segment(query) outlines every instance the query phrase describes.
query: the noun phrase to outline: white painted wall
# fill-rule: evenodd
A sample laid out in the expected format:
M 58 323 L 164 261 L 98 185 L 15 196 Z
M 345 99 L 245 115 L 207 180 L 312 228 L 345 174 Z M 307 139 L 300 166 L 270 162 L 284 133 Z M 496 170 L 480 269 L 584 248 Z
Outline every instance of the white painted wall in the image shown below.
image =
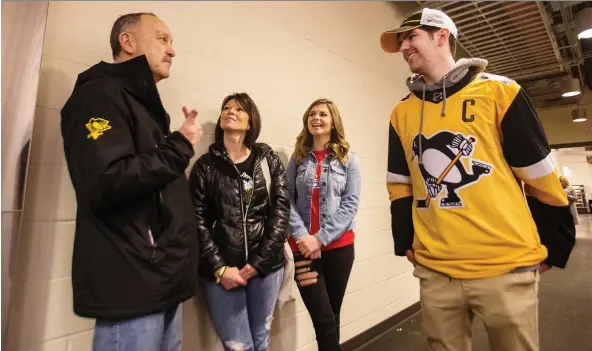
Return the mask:
M 263 128 L 260 140 L 269 143 L 287 158 L 292 152 L 295 138 L 301 127 L 301 116 L 310 102 L 319 97 L 334 99 L 343 114 L 347 138 L 360 158 L 363 179 L 361 205 L 357 219 L 356 260 L 343 306 L 341 336 L 345 341 L 418 301 L 418 285 L 406 260 L 393 255 L 388 198 L 385 187 L 385 178 L 389 113 L 397 101 L 407 93 L 403 83 L 409 70 L 400 57 L 383 53 L 379 45 L 380 32 L 397 26 L 402 18 L 395 4 L 379 2 L 290 2 L 286 3 L 246 2 L 50 2 L 44 48 L 23 233 L 7 351 L 90 351 L 93 321 L 73 315 L 70 276 L 76 202 L 64 159 L 59 124 L 59 112 L 71 92 L 78 74 L 101 60 L 110 61 L 109 34 L 115 17 L 130 12 L 153 11 L 172 28 L 177 53 L 170 78 L 159 85 L 163 101 L 172 117 L 172 128 L 176 129 L 182 122 L 181 105 L 198 107 L 200 121 L 205 124 L 206 135 L 196 151 L 200 156 L 213 138 L 213 129 L 223 97 L 233 92 L 247 91 L 254 99 L 262 112 Z M 315 350 L 314 333 L 302 301 L 278 310 L 272 331 L 272 350 Z M 185 304 L 184 313 L 185 350 L 222 350 L 200 299 L 196 298 Z

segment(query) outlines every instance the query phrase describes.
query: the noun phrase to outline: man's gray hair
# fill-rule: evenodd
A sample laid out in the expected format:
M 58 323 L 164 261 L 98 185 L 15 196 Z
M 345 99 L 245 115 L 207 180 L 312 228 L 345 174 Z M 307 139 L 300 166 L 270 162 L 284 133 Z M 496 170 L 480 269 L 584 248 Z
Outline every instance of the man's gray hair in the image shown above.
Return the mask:
M 119 41 L 119 36 L 121 33 L 126 31 L 127 27 L 131 25 L 135 25 L 139 23 L 142 16 L 145 15 L 157 17 L 154 13 L 148 12 L 141 12 L 139 13 L 132 13 L 123 15 L 118 18 L 114 23 L 111 32 L 110 38 L 110 42 L 113 58 L 116 59 L 122 51 L 121 45 Z

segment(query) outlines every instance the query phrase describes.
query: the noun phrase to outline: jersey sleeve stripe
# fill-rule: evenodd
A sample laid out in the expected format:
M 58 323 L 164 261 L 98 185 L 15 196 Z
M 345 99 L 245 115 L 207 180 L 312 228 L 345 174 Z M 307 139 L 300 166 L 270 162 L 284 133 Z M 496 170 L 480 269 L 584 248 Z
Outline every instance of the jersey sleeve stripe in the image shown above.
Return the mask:
M 540 161 L 532 165 L 524 167 L 512 167 L 513 172 L 522 180 L 525 181 L 537 179 L 545 176 L 554 172 L 554 167 L 551 158 L 551 154 L 548 155 Z
M 411 180 L 410 176 L 388 172 L 387 173 L 386 179 L 387 183 L 396 183 L 407 184 L 411 184 Z
M 543 203 L 551 206 L 555 206 L 559 207 L 568 206 L 568 200 L 556 174 L 554 172 L 540 178 L 525 181 L 525 191 L 528 196 L 533 196 Z

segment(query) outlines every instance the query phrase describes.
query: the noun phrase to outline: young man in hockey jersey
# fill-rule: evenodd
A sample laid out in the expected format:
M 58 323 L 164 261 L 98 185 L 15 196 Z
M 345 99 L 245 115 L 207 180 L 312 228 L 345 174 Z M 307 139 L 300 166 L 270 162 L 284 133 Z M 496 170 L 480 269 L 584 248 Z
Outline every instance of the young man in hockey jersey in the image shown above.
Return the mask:
M 414 275 L 420 279 L 420 296 L 427 339 L 432 350 L 471 350 L 471 322 L 474 314 L 484 320 L 492 350 L 539 350 L 537 311 L 539 274 L 552 266 L 565 267 L 575 240 L 575 229 L 566 197 L 550 160 L 550 148 L 532 103 L 521 87 L 511 79 L 484 73 L 487 61 L 480 59 L 462 59 L 455 63 L 453 52 L 458 33 L 453 21 L 441 11 L 425 9 L 406 17 L 400 28 L 382 33 L 381 46 L 388 53 L 401 52 L 414 75 L 406 81 L 411 93 L 396 105 L 390 117 L 387 184 L 391 202 L 392 226 L 396 254 L 407 257 L 415 266 Z

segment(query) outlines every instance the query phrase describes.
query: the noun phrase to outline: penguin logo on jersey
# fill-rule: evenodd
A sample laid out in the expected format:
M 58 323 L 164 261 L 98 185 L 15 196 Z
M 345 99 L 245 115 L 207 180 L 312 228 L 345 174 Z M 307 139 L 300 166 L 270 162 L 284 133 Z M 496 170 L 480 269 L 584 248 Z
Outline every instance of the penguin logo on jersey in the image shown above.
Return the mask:
M 445 186 L 445 192 L 439 203 L 439 208 L 458 208 L 464 206 L 463 200 L 459 197 L 458 190 L 477 182 L 482 176 L 489 175 L 494 167 L 482 161 L 470 159 L 470 170 L 466 169 L 462 159 L 472 155 L 477 141 L 474 137 L 448 131 L 442 131 L 429 137 L 419 134 L 414 138 L 412 148 L 412 159 L 419 158 L 418 166 L 425 183 L 428 194 L 426 198 L 417 201 L 417 208 L 429 208 L 432 199 L 437 198 Z

